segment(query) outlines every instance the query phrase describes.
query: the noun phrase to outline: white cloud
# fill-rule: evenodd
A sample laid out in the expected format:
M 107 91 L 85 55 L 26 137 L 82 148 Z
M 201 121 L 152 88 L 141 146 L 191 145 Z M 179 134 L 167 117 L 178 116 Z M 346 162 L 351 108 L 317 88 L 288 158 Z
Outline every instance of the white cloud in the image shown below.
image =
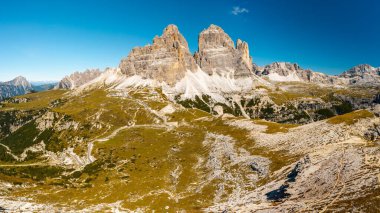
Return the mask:
M 248 13 L 249 11 L 248 9 L 239 7 L 240 6 L 237 6 L 233 7 L 231 14 L 232 13 L 234 15 L 238 15 L 244 13 Z

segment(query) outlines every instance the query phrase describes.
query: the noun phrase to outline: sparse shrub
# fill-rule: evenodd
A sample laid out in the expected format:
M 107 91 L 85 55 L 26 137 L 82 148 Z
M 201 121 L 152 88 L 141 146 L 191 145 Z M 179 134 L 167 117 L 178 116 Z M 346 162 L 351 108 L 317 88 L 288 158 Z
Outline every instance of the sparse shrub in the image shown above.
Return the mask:
M 318 119 L 324 119 L 332 117 L 335 115 L 333 111 L 332 110 L 325 108 L 327 109 L 320 109 L 315 112 L 315 113 L 319 115 L 321 117 Z
M 343 103 L 339 105 L 335 105 L 334 108 L 338 115 L 340 115 L 354 111 L 353 110 L 353 109 L 352 105 L 348 102 L 343 102 Z

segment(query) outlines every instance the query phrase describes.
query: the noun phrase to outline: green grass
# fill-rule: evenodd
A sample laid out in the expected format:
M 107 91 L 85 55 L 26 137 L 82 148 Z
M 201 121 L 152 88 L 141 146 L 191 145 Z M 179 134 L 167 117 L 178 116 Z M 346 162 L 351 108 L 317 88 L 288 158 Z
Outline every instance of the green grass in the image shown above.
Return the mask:
M 11 133 L 12 127 L 13 126 L 17 126 L 21 124 L 23 124 L 33 119 L 33 117 L 43 112 L 43 110 L 39 110 L 35 111 L 31 110 L 25 111 L 12 110 L 6 111 L 1 111 L 0 109 L 0 140 L 1 140 L 5 137 Z
M 302 98 L 320 98 L 326 102 L 337 100 L 333 95 L 343 95 L 354 98 L 371 98 L 378 93 L 379 89 L 378 87 L 355 87 L 341 88 L 337 88 L 330 86 L 320 86 L 315 84 L 296 82 L 290 82 L 292 83 L 285 82 L 280 83 L 276 83 L 280 87 L 286 87 L 288 91 L 270 91 L 269 95 L 276 104 L 281 105 L 289 101 L 296 100 Z
M 71 100 L 61 106 L 53 109 L 55 111 L 69 116 L 75 120 L 80 122 L 85 123 L 89 121 L 88 117 L 94 116 L 97 112 L 101 113 L 99 120 L 105 123 L 110 124 L 114 127 L 120 127 L 126 125 L 133 120 L 134 114 L 137 110 L 137 121 L 139 124 L 154 123 L 152 116 L 140 105 L 135 101 L 128 99 L 122 99 L 114 97 L 108 97 L 106 92 L 102 90 L 96 90 L 81 96 L 76 96 L 69 99 Z
M 265 132 L 266 133 L 270 134 L 279 133 L 285 133 L 289 131 L 289 129 L 294 128 L 299 126 L 301 125 L 293 124 L 282 124 L 268 121 L 262 120 L 255 120 L 253 121 L 257 124 L 266 126 L 267 128 Z
M 336 116 L 331 118 L 327 120 L 327 123 L 332 124 L 341 124 L 343 123 L 347 125 L 351 125 L 356 123 L 357 122 L 362 119 L 375 117 L 374 116 L 374 114 L 366 110 L 358 110 L 353 112 L 341 115 Z
M 268 94 L 272 101 L 277 105 L 282 105 L 291 101 L 292 101 L 303 98 L 307 98 L 312 97 L 306 94 L 298 93 L 286 92 L 280 91 L 282 92 L 272 92 Z
M 231 137 L 234 145 L 234 150 L 239 153 L 243 148 L 251 155 L 259 155 L 268 158 L 271 162 L 269 172 L 273 172 L 295 160 L 297 156 L 292 156 L 285 152 L 273 152 L 256 146 L 248 131 L 230 126 L 221 118 L 215 118 L 211 114 L 201 110 L 192 108 L 177 110 L 166 118 L 171 122 L 178 122 L 180 126 L 173 128 L 153 127 L 160 119 L 142 105 L 141 101 L 154 110 L 158 111 L 170 103 L 159 91 L 154 91 L 137 89 L 131 93 L 129 97 L 120 98 L 108 96 L 107 92 L 100 90 L 95 90 L 87 92 L 81 96 L 70 97 L 58 106 L 48 109 L 59 114 L 59 119 L 64 117 L 69 121 L 74 121 L 80 124 L 77 130 L 72 129 L 56 132 L 49 128 L 38 135 L 36 142 L 43 139 L 48 149 L 55 152 L 70 146 L 74 148 L 74 152 L 82 156 L 86 155 L 87 142 L 110 135 L 115 129 L 125 126 L 134 121 L 136 126 L 120 131 L 116 136 L 105 142 L 95 142 L 92 154 L 97 160 L 79 171 L 73 172 L 69 170 L 64 171 L 46 168 L 48 174 L 42 176 L 40 173 L 44 167 L 22 170 L 4 170 L 4 178 L 13 176 L 20 182 L 39 182 L 30 188 L 19 188 L 11 192 L 10 196 L 31 198 L 38 203 L 48 203 L 68 206 L 75 211 L 86 207 L 103 203 L 114 203 L 120 201 L 122 206 L 134 210 L 142 207 L 146 211 L 155 210 L 159 212 L 165 212 L 165 206 L 170 206 L 170 211 L 179 211 L 198 212 L 203 208 L 212 205 L 219 184 L 224 183 L 225 193 L 221 199 L 226 201 L 229 194 L 236 188 L 237 184 L 247 190 L 253 190 L 249 177 L 254 171 L 247 165 L 230 165 L 229 155 L 222 156 L 222 160 L 225 171 L 237 176 L 239 181 L 235 182 L 225 182 L 217 178 L 207 183 L 207 178 L 211 171 L 206 163 L 209 158 L 211 146 L 204 145 L 205 136 L 209 133 L 219 134 Z M 35 135 L 33 123 L 12 135 L 21 149 L 32 144 L 31 141 L 20 141 L 16 138 L 26 134 Z M 277 124 L 261 121 L 262 126 L 266 124 L 268 133 L 283 132 L 296 126 L 281 124 Z M 176 179 L 171 175 L 178 167 L 181 172 Z M 95 123 L 101 123 L 104 127 L 100 129 L 93 128 Z M 83 139 L 78 143 L 74 141 L 74 136 Z M 141 124 L 147 124 L 152 126 L 146 127 L 137 126 Z M 255 105 L 247 101 L 243 102 L 247 105 Z M 259 184 L 264 184 L 266 180 L 262 180 Z M 9 140 L 6 145 L 11 145 Z M 17 147 L 11 147 L 16 151 Z
M 34 141 L 34 139 L 39 135 L 39 131 L 36 127 L 34 122 L 30 122 L 19 129 L 15 132 L 9 136 L 0 141 L 0 143 L 6 145 L 11 149 L 12 153 L 17 155 L 21 154 L 24 150 L 25 149 L 39 142 Z
M 23 167 L 0 167 L 0 173 L 6 176 L 19 177 L 17 178 L 31 179 L 37 181 L 44 181 L 46 178 L 51 177 L 56 177 L 60 176 L 63 171 L 64 170 L 60 167 L 50 166 L 27 166 Z
M 0 111 L 5 110 L 36 110 L 44 108 L 47 108 L 52 101 L 62 98 L 64 93 L 68 91 L 60 90 L 48 90 L 50 91 L 45 91 L 41 92 L 26 94 L 27 95 L 17 96 L 13 98 L 28 98 L 29 100 L 28 102 L 24 103 L 6 103 L 3 108 L 0 108 Z
M 210 147 L 204 146 L 203 142 L 207 133 L 221 134 L 232 137 L 235 142 L 235 149 L 243 148 L 253 155 L 260 155 L 269 158 L 272 162 L 270 169 L 274 171 L 280 168 L 294 159 L 285 153 L 273 152 L 260 148 L 255 147 L 255 143 L 249 136 L 248 131 L 226 125 L 222 119 L 212 117 L 209 113 L 196 109 L 185 109 L 174 112 L 168 119 L 172 121 L 186 122 L 191 125 L 184 125 L 173 129 L 140 127 L 133 127 L 122 131 L 113 138 L 105 142 L 98 142 L 94 144 L 93 155 L 98 159 L 93 163 L 88 165 L 81 171 L 73 173 L 60 179 L 56 179 L 56 175 L 33 178 L 29 175 L 22 176 L 22 178 L 32 178 L 32 180 L 40 180 L 45 178 L 45 184 L 38 185 L 30 189 L 22 189 L 12 192 L 13 196 L 23 196 L 30 197 L 30 191 L 40 191 L 32 197 L 39 203 L 54 203 L 59 202 L 60 205 L 69 205 L 74 209 L 80 209 L 92 205 L 122 201 L 122 206 L 129 209 L 146 208 L 145 210 L 165 211 L 165 206 L 170 206 L 170 211 L 176 211 L 185 210 L 191 212 L 197 212 L 206 207 L 212 205 L 215 193 L 222 180 L 216 179 L 204 185 L 200 184 L 205 180 L 206 175 L 210 172 L 205 165 L 209 155 Z M 247 176 L 253 172 L 249 166 L 234 165 L 225 167 L 233 174 L 237 175 L 245 182 L 251 181 Z M 225 188 L 226 193 L 222 199 L 227 199 L 237 183 L 226 183 Z M 176 168 L 180 168 L 181 172 L 177 180 L 173 180 L 171 174 Z M 164 190 L 168 191 L 179 199 L 171 199 L 167 193 L 157 193 Z M 229 158 L 225 156 L 223 162 L 228 166 Z M 75 202 L 86 199 L 85 203 Z M 199 164 L 199 159 L 206 160 Z M 248 191 L 253 189 L 245 186 Z

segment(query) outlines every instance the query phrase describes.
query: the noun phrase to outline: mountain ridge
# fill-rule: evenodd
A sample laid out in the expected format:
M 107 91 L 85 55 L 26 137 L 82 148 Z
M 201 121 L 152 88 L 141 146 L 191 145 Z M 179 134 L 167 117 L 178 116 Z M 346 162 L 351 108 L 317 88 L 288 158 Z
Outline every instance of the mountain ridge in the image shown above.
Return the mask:
M 164 29 L 162 36 L 155 36 L 153 40 L 153 44 L 142 47 L 136 47 L 132 49 L 127 57 L 122 59 L 119 65 L 121 72 L 128 76 L 138 75 L 146 79 L 156 80 L 160 82 L 164 82 L 173 87 L 186 77 L 188 71 L 195 73 L 202 71 L 210 76 L 214 75 L 232 80 L 248 78 L 261 84 L 267 86 L 271 84 L 265 81 L 268 80 L 274 82 L 285 82 L 294 81 L 339 86 L 343 86 L 367 84 L 380 84 L 379 68 L 374 68 L 369 65 L 358 65 L 338 75 L 329 75 L 324 73 L 302 68 L 299 65 L 286 62 L 275 62 L 260 68 L 253 63 L 247 43 L 238 39 L 236 44 L 221 27 L 212 24 L 207 28 L 201 31 L 198 37 L 198 50 L 192 55 L 189 50 L 187 42 L 176 25 L 171 24 Z M 372 69 L 373 74 L 368 75 L 360 69 Z M 353 68 L 358 71 L 356 75 L 348 75 Z M 85 79 L 81 85 L 95 78 Z
M 14 96 L 21 95 L 25 94 L 29 92 L 33 89 L 31 84 L 27 81 L 25 77 L 21 76 L 18 76 L 12 80 L 5 82 L 0 82 L 0 100 L 2 100 L 6 98 L 9 98 Z

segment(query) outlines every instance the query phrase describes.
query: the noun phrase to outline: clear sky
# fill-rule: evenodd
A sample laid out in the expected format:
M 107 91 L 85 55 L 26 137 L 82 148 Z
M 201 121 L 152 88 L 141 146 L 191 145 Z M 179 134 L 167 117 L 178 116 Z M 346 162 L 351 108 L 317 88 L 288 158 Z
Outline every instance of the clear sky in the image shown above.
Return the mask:
M 248 42 L 255 63 L 262 65 L 277 61 L 297 62 L 303 67 L 330 74 L 337 74 L 357 64 L 366 63 L 380 67 L 380 1 L 376 0 L 193 0 L 189 1 L 175 0 L 160 1 L 154 0 L 123 1 L 119 0 L 0 0 L 0 81 L 9 80 L 21 74 L 31 80 L 58 80 L 70 73 L 92 68 L 116 67 L 122 57 L 126 57 L 133 46 L 145 46 L 151 42 L 153 37 L 162 33 L 163 28 L 169 24 L 176 24 L 187 40 L 192 52 L 196 51 L 198 33 L 212 23 L 220 26 L 236 41 L 237 37 Z

